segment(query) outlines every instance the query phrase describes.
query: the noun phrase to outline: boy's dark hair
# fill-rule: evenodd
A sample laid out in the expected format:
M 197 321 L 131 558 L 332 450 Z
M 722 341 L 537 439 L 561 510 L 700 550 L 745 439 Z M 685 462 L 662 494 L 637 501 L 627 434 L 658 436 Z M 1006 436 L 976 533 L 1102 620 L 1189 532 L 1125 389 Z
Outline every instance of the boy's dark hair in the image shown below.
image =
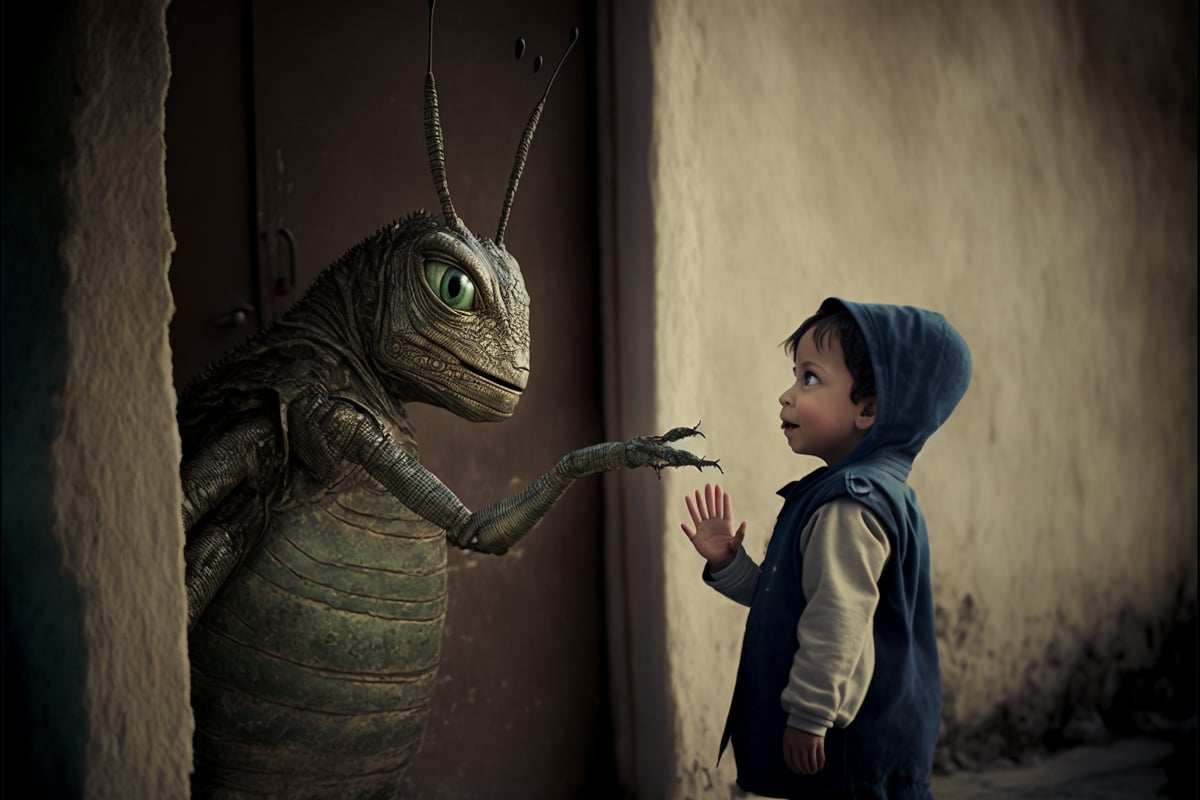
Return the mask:
M 804 321 L 797 330 L 782 343 L 790 357 L 794 359 L 801 339 L 809 330 L 813 330 L 813 340 L 818 350 L 822 349 L 828 335 L 835 335 L 841 344 L 846 365 L 853 379 L 850 395 L 851 402 L 857 403 L 866 398 L 873 398 L 876 394 L 875 380 L 867 343 L 859 326 L 850 313 L 842 305 L 830 303 L 822 306 L 819 311 Z

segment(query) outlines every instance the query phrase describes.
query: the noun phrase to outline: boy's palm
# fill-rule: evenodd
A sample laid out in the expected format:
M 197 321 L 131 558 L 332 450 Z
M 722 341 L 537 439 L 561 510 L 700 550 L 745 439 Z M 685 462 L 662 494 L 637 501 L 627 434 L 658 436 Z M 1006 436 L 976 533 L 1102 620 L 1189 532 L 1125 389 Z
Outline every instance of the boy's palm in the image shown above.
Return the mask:
M 714 572 L 728 566 L 733 560 L 744 537 L 746 525 L 744 520 L 735 532 L 733 525 L 732 505 L 730 495 L 724 492 L 720 486 L 706 485 L 703 497 L 698 489 L 695 493 L 695 499 L 685 496 L 685 501 L 693 526 L 683 523 L 681 527 L 695 548 L 708 562 L 710 570 Z

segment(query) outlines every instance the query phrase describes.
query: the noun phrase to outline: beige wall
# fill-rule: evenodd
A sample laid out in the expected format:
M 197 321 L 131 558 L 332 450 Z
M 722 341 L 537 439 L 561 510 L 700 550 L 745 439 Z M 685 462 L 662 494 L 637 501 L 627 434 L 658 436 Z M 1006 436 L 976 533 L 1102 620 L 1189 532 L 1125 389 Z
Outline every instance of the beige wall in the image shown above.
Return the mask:
M 187 798 L 192 722 L 188 694 L 177 434 L 167 333 L 172 304 L 166 274 L 172 243 L 165 203 L 163 105 L 169 73 L 162 0 L 72 3 L 69 8 L 6 4 L 6 42 L 5 113 L 4 416 L 5 786 L 24 796 L 111 798 Z
M 776 429 L 775 400 L 789 376 L 778 342 L 826 295 L 922 304 L 943 310 L 973 345 L 975 381 L 959 412 L 919 458 L 913 478 L 932 527 L 950 738 L 969 739 L 1003 703 L 1025 713 L 1029 731 L 1054 722 L 1065 685 L 1082 674 L 1102 679 L 1147 657 L 1144 632 L 1174 613 L 1178 588 L 1195 600 L 1195 127 L 1178 114 L 1171 25 L 1160 14 L 1120 16 L 1120 4 L 1083 16 L 1046 3 L 908 4 L 659 0 L 647 9 L 618 0 L 612 16 L 621 52 L 611 106 L 618 123 L 606 150 L 619 177 L 606 217 L 606 295 L 616 306 L 606 339 L 610 430 L 640 434 L 702 419 L 709 438 L 696 448 L 720 456 L 758 556 L 778 505 L 773 490 L 813 465 L 788 454 Z M 58 777 L 65 797 L 185 796 L 190 750 L 175 431 L 166 344 L 168 231 L 162 180 L 162 101 L 168 73 L 161 3 L 132 0 L 22 16 L 6 6 L 6 31 L 22 30 L 20 93 L 5 92 L 6 125 L 19 115 L 25 134 L 5 141 L 4 560 L 7 688 L 28 687 L 22 723 L 35 778 Z M 610 481 L 612 518 L 622 524 L 608 564 L 614 581 L 613 650 L 628 668 L 615 670 L 619 752 L 645 797 L 728 796 L 732 763 L 711 769 L 745 614 L 699 585 L 699 564 L 678 530 L 682 495 L 700 483 L 696 475 L 630 473 Z
M 162 130 L 169 69 L 164 22 L 165 1 L 82 3 L 76 84 L 80 100 L 70 126 L 77 150 L 63 173 L 69 220 L 59 253 L 68 278 L 64 299 L 68 357 L 63 395 L 64 421 L 52 454 L 59 472 L 56 528 L 63 541 L 64 567 L 84 593 L 83 632 L 88 645 L 84 697 L 89 716 L 86 797 L 186 796 L 191 763 L 191 722 L 185 636 L 186 625 L 178 471 L 179 456 L 167 329 L 173 306 L 166 276 L 173 243 L 167 218 Z
M 748 550 L 760 558 L 779 504 L 774 490 L 817 464 L 789 453 L 778 430 L 777 397 L 790 380 L 790 365 L 778 345 L 826 296 L 921 305 L 945 312 L 973 348 L 975 376 L 963 404 L 917 460 L 912 480 L 930 524 L 944 676 L 946 741 L 965 747 L 985 737 L 1005 704 L 1014 740 L 1035 738 L 1063 720 L 1065 687 L 1075 686 L 1076 700 L 1103 704 L 1120 671 L 1149 659 L 1145 629 L 1166 624 L 1182 596 L 1194 602 L 1196 579 L 1196 270 L 1194 109 L 1188 128 L 1170 19 L 1130 7 L 1009 2 L 933 3 L 656 0 L 650 13 L 648 88 L 617 64 L 617 102 L 650 92 L 648 117 L 618 119 L 615 204 L 650 193 L 646 218 L 616 212 L 618 297 L 635 303 L 634 274 L 654 274 L 649 314 L 618 308 L 622 357 L 650 365 L 652 378 L 623 366 L 623 397 L 652 386 L 654 408 L 622 412 L 625 424 L 661 429 L 702 419 L 708 438 L 697 449 L 720 457 L 737 515 L 749 520 Z M 666 735 L 674 768 L 646 766 L 657 744 L 639 743 L 641 784 L 658 797 L 730 796 L 733 761 L 712 765 L 736 668 L 744 611 L 702 586 L 701 564 L 679 530 L 683 495 L 705 480 L 688 472 L 667 474 L 659 485 L 623 483 L 626 498 L 654 522 L 622 532 L 632 603 L 661 599 L 666 623 L 630 621 L 633 661 L 665 642 L 665 678 L 643 671 L 633 684 L 668 721 L 634 717 L 643 740 Z M 645 125 L 647 190 L 626 158 L 638 139 L 620 126 Z M 1092 697 L 1078 692 L 1080 674 L 1096 678 Z

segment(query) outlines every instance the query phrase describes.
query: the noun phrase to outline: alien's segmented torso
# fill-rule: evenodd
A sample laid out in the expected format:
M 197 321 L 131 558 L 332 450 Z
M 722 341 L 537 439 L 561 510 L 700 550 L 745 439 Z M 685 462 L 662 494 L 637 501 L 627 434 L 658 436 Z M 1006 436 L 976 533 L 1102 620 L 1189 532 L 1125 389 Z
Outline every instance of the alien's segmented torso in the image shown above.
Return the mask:
M 399 447 L 416 457 L 417 445 L 403 407 L 355 369 L 353 355 L 304 335 L 306 314 L 298 312 L 286 323 L 253 340 L 182 395 L 179 417 L 186 457 L 231 420 L 257 416 L 274 424 L 278 434 L 259 481 L 266 524 L 242 562 L 217 593 L 188 637 L 195 729 L 193 793 L 206 797 L 268 796 L 294 798 L 389 798 L 420 745 L 436 676 L 447 597 L 445 531 L 409 509 L 356 464 L 342 461 L 334 475 L 313 475 L 294 447 L 298 424 L 288 410 L 314 391 L 364 408 Z M 331 279 L 314 296 L 341 294 Z
M 197 787 L 207 796 L 237 795 L 240 790 L 290 798 L 314 797 L 387 798 L 394 792 L 400 775 L 419 748 L 435 679 L 446 604 L 446 544 L 442 529 L 412 513 L 359 468 L 348 468 L 332 485 L 315 492 L 300 475 L 287 502 L 273 512 L 260 540 L 208 608 L 190 637 Z M 403 446 L 416 450 L 410 436 Z

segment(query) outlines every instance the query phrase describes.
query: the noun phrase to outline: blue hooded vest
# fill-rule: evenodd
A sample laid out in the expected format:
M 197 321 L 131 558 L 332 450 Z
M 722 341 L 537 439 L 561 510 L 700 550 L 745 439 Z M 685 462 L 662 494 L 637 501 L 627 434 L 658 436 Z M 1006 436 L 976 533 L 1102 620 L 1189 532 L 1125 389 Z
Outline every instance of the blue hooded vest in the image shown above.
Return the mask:
M 764 558 L 747 620 L 736 684 L 721 749 L 732 740 L 740 787 L 760 795 L 790 798 L 927 798 L 940 715 L 941 687 L 935 631 L 926 525 L 915 495 L 906 482 L 914 458 L 928 438 L 949 416 L 967 389 L 971 370 L 970 354 L 963 339 L 941 314 L 913 307 L 853 303 L 830 297 L 822 305 L 822 311 L 836 303 L 849 311 L 865 336 L 876 380 L 876 419 L 864 440 L 847 458 L 782 488 L 784 501 Z M 780 702 L 797 650 L 795 632 L 806 603 L 802 590 L 803 558 L 798 545 L 801 532 L 817 507 L 846 495 L 870 508 L 889 532 L 891 550 L 879 583 L 880 600 L 874 617 L 875 670 L 863 703 L 852 724 L 826 733 L 824 768 L 814 776 L 796 775 L 782 760 L 782 740 L 788 717 Z

